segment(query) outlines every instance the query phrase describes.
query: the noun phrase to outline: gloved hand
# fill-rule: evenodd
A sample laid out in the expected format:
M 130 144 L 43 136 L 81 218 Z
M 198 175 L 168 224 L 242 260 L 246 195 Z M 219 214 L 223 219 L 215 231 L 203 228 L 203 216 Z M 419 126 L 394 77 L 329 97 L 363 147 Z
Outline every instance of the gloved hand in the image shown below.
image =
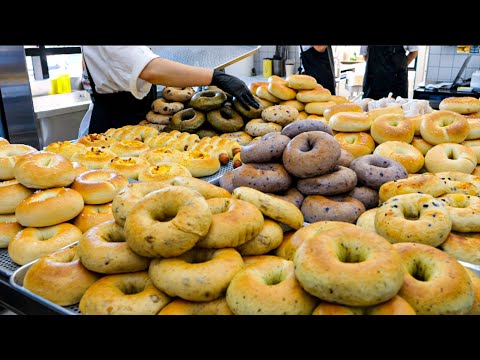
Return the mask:
M 216 86 L 225 91 L 229 93 L 237 99 L 246 110 L 250 110 L 249 105 L 257 109 L 261 106 L 257 102 L 248 88 L 245 83 L 236 77 L 214 69 L 211 85 Z

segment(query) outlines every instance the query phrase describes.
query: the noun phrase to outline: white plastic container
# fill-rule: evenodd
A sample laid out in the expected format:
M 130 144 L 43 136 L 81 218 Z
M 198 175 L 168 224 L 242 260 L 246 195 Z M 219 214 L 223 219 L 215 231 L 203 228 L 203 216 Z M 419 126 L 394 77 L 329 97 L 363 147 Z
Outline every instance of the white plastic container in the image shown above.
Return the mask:
M 471 79 L 470 86 L 473 88 L 480 88 L 480 70 L 474 71 L 471 77 Z

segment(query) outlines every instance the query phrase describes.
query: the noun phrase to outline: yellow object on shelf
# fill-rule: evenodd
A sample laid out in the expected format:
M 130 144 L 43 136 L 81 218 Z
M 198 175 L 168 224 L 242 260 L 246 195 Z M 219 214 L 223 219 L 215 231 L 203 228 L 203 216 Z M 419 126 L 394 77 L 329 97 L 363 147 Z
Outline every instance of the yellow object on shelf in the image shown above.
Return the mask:
M 61 75 L 57 78 L 51 80 L 52 86 L 52 94 L 56 94 L 69 93 L 71 92 L 71 87 L 70 76 L 68 75 Z

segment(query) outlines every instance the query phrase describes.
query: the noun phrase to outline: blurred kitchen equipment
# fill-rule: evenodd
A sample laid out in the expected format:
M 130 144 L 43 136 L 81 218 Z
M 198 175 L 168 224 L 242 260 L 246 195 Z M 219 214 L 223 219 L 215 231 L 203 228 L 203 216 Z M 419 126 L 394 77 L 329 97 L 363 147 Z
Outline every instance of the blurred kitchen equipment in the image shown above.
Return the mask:
M 272 77 L 273 60 L 270 58 L 264 58 L 263 61 L 263 78 L 269 78 L 271 75 Z
M 276 48 L 275 53 L 273 57 L 273 74 L 282 77 L 286 76 L 285 75 L 285 69 L 286 53 L 287 47 L 285 46 L 278 46 L 277 44 Z

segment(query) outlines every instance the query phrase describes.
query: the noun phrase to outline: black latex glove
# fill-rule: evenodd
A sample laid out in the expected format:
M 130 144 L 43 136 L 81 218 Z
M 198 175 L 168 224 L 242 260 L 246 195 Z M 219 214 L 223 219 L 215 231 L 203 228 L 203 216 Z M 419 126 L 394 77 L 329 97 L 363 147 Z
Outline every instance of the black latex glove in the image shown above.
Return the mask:
M 257 109 L 261 106 L 257 102 L 248 88 L 244 82 L 236 77 L 217 70 L 214 70 L 211 84 L 229 93 L 237 99 L 246 110 L 250 110 L 250 106 Z

